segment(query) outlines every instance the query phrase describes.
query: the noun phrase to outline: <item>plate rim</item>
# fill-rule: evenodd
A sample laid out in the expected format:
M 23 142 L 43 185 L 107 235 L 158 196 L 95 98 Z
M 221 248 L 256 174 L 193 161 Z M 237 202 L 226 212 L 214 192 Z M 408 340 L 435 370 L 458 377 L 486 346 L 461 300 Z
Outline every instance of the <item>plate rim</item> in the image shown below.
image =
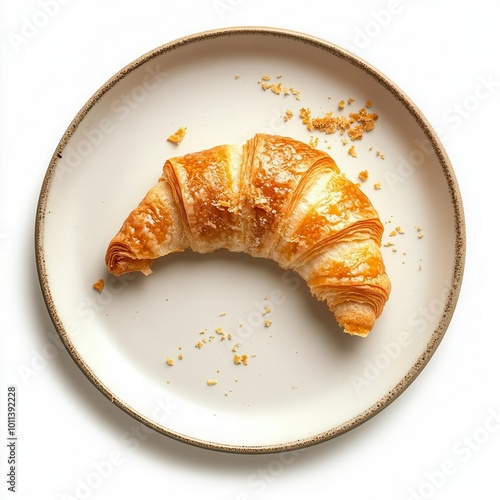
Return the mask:
M 190 445 L 217 451 L 248 454 L 285 452 L 307 447 L 327 441 L 339 436 L 369 420 L 396 400 L 415 380 L 433 356 L 444 336 L 452 319 L 458 300 L 464 273 L 466 248 L 465 216 L 461 193 L 453 167 L 441 141 L 428 120 L 408 95 L 383 73 L 357 55 L 336 44 L 316 36 L 289 29 L 263 26 L 236 26 L 203 31 L 178 38 L 154 48 L 135 59 L 113 75 L 92 95 L 78 112 L 67 128 L 55 149 L 42 182 L 35 216 L 35 252 L 36 268 L 43 298 L 53 324 L 63 344 L 75 363 L 94 386 L 110 401 L 139 422 L 164 435 Z M 390 92 L 409 112 L 430 143 L 446 180 L 454 215 L 455 249 L 453 267 L 453 276 L 440 320 L 422 353 L 400 381 L 374 404 L 353 418 L 324 432 L 295 441 L 274 445 L 231 445 L 213 442 L 181 434 L 158 424 L 136 410 L 119 398 L 101 382 L 74 346 L 59 315 L 53 299 L 45 266 L 44 237 L 44 219 L 48 198 L 58 162 L 64 149 L 82 121 L 106 93 L 137 68 L 161 55 L 186 45 L 201 42 L 205 40 L 237 35 L 255 35 L 287 38 L 324 50 L 364 71 Z

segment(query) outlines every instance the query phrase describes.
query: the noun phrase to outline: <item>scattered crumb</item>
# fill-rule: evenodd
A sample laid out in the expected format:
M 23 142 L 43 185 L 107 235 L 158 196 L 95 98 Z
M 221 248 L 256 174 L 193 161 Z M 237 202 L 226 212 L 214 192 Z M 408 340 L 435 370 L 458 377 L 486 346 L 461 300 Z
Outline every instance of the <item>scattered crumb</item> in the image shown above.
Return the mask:
M 338 108 L 341 110 L 343 110 L 345 106 L 345 102 L 346 101 L 342 100 L 338 103 Z
M 357 112 L 350 113 L 349 115 L 334 115 L 331 111 L 321 116 L 313 117 L 310 108 L 301 108 L 299 115 L 304 125 L 311 131 L 317 130 L 327 134 L 333 134 L 337 132 L 341 135 L 347 132 L 351 140 L 360 140 L 365 132 L 373 130 L 378 119 L 378 115 L 374 113 L 367 113 L 366 109 L 362 108 Z
M 263 90 L 267 90 L 269 89 L 274 93 L 278 95 L 280 95 L 282 91 L 282 87 L 281 83 L 277 84 L 272 84 L 262 83 L 262 86 Z
M 207 379 L 206 384 L 209 386 L 213 386 L 217 384 L 218 383 L 217 380 L 213 379 Z
M 358 177 L 360 180 L 365 181 L 368 179 L 369 173 L 367 170 L 362 170 L 364 171 L 359 172 Z
M 288 89 L 285 89 L 290 92 L 295 96 L 297 101 L 300 101 L 300 91 L 298 90 L 293 87 L 289 87 Z
M 174 364 L 174 362 L 172 358 L 168 357 L 166 359 L 166 364 L 169 366 L 173 366 Z
M 288 122 L 292 117 L 293 119 L 293 112 L 289 109 L 288 108 L 285 112 L 284 117 L 283 117 L 285 122 Z
M 385 160 L 385 155 L 383 153 L 382 154 L 380 150 L 377 150 L 376 155 L 376 156 L 382 158 L 380 159 Z
M 373 187 L 374 187 L 375 190 L 380 190 L 381 188 L 381 182 L 379 181 L 380 182 L 376 182 Z
M 266 328 L 272 325 L 272 321 L 268 320 L 265 320 L 264 323 L 264 325 Z
M 357 155 L 355 150 L 355 146 L 353 145 L 349 148 L 348 153 L 348 154 L 355 158 L 357 158 Z
M 263 75 L 259 83 L 264 91 L 271 90 L 275 94 L 279 95 L 283 94 L 285 96 L 292 94 L 296 97 L 296 100 L 300 100 L 300 91 L 299 91 L 293 87 L 289 86 L 290 87 L 284 87 L 281 82 L 277 83 L 271 83 L 271 79 L 269 75 Z M 277 79 L 282 79 L 282 74 L 277 75 Z
M 280 95 L 282 90 L 282 86 L 280 82 L 279 84 L 271 85 L 270 87 L 272 92 L 278 95 Z
M 219 317 L 222 317 L 227 315 L 227 313 L 225 312 L 221 312 L 220 314 L 219 312 Z
M 248 364 L 248 355 L 244 354 L 240 355 L 235 354 L 233 358 L 234 364 L 239 365 L 241 364 L 246 365 Z
M 316 149 L 318 145 L 319 139 L 319 138 L 311 136 L 310 139 L 309 144 L 311 148 Z
M 179 144 L 183 139 L 184 138 L 186 133 L 187 127 L 180 127 L 176 132 L 168 137 L 167 140 L 168 141 L 175 144 Z
M 94 289 L 95 289 L 100 292 L 104 289 L 105 283 L 103 279 L 102 278 L 100 279 L 92 285 Z
M 369 100 L 368 100 L 365 105 L 367 108 L 371 108 L 372 106 L 372 102 Z
M 240 77 L 239 73 L 238 75 L 237 73 L 235 76 L 235 79 L 239 79 Z
M 350 97 L 349 96 L 348 103 L 350 106 L 355 100 L 354 98 Z
M 203 344 L 200 340 L 196 345 L 195 343 L 195 347 L 199 349 L 201 349 L 203 345 Z
M 178 358 L 179 360 L 183 360 L 183 354 L 181 353 L 179 353 Z

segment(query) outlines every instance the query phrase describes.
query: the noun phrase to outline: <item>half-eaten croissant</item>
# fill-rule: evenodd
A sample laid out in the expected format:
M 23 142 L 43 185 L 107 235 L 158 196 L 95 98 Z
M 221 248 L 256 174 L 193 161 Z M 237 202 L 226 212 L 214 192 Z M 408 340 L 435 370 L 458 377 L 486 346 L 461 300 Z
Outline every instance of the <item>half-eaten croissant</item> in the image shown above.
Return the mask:
M 383 226 L 376 211 L 365 194 L 342 174 L 334 161 L 327 153 L 290 138 L 259 133 L 243 145 L 222 145 L 203 151 L 167 160 L 163 168 L 163 175 L 126 219 L 117 235 L 110 242 L 105 259 L 110 272 L 117 275 L 134 271 L 150 274 L 152 262 L 159 257 L 190 248 L 195 252 L 206 253 L 221 249 L 237 252 L 245 252 L 253 256 L 274 259 L 282 268 L 294 270 L 306 281 L 317 300 L 325 301 L 346 333 L 365 337 L 371 330 L 389 297 L 390 285 L 380 251 Z

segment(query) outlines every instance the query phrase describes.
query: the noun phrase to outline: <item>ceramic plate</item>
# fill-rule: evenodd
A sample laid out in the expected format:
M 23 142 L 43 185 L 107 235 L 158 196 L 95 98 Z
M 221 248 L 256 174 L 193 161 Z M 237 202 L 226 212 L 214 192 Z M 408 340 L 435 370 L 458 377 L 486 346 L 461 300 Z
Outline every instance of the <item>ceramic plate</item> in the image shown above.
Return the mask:
M 235 28 L 197 34 L 164 45 L 139 58 L 110 79 L 88 101 L 70 125 L 56 149 L 41 190 L 36 225 L 36 248 L 38 271 L 45 300 L 58 333 L 75 362 L 106 397 L 141 422 L 175 439 L 213 449 L 240 452 L 272 452 L 308 446 L 338 436 L 374 416 L 406 389 L 428 362 L 448 327 L 458 296 L 464 264 L 464 221 L 460 195 L 450 162 L 428 122 L 405 94 L 376 69 L 343 49 L 307 35 L 268 28 Z M 316 301 L 296 274 L 279 269 L 274 262 L 222 251 L 202 256 L 188 251 L 157 261 L 152 276 L 132 275 L 113 278 L 105 268 L 103 254 L 125 218 L 161 174 L 165 159 L 226 143 L 242 143 L 257 132 L 266 132 L 311 141 L 334 157 L 341 169 L 367 193 L 385 225 L 383 254 L 393 286 L 391 298 L 370 336 L 364 340 L 343 334 L 325 305 Z M 309 108 L 312 116 L 345 115 L 364 109 L 379 116 L 375 129 L 353 142 L 345 135 L 308 130 L 300 118 L 301 108 Z M 186 136 L 178 146 L 165 140 L 180 127 L 187 127 Z M 248 356 L 247 365 L 233 363 L 234 351 Z M 106 286 L 100 294 L 91 285 L 103 277 Z M 360 172 L 367 170 L 368 180 L 357 179 Z

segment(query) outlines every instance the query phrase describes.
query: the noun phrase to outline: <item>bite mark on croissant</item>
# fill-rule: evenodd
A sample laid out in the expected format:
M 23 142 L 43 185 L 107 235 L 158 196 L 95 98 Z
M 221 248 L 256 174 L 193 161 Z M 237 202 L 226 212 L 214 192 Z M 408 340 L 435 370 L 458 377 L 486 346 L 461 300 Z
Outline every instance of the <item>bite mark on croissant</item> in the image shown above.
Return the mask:
M 296 271 L 307 283 L 313 295 L 326 303 L 346 333 L 365 336 L 370 332 L 388 300 L 391 287 L 380 251 L 383 226 L 376 211 L 365 194 L 342 174 L 332 158 L 326 153 L 290 138 L 264 134 L 258 134 L 243 145 L 225 145 L 167 160 L 161 177 L 127 218 L 107 249 L 105 260 L 110 272 L 116 275 L 136 271 L 150 275 L 152 262 L 161 256 L 191 248 L 196 252 L 207 253 L 222 249 L 275 260 L 282 268 Z

